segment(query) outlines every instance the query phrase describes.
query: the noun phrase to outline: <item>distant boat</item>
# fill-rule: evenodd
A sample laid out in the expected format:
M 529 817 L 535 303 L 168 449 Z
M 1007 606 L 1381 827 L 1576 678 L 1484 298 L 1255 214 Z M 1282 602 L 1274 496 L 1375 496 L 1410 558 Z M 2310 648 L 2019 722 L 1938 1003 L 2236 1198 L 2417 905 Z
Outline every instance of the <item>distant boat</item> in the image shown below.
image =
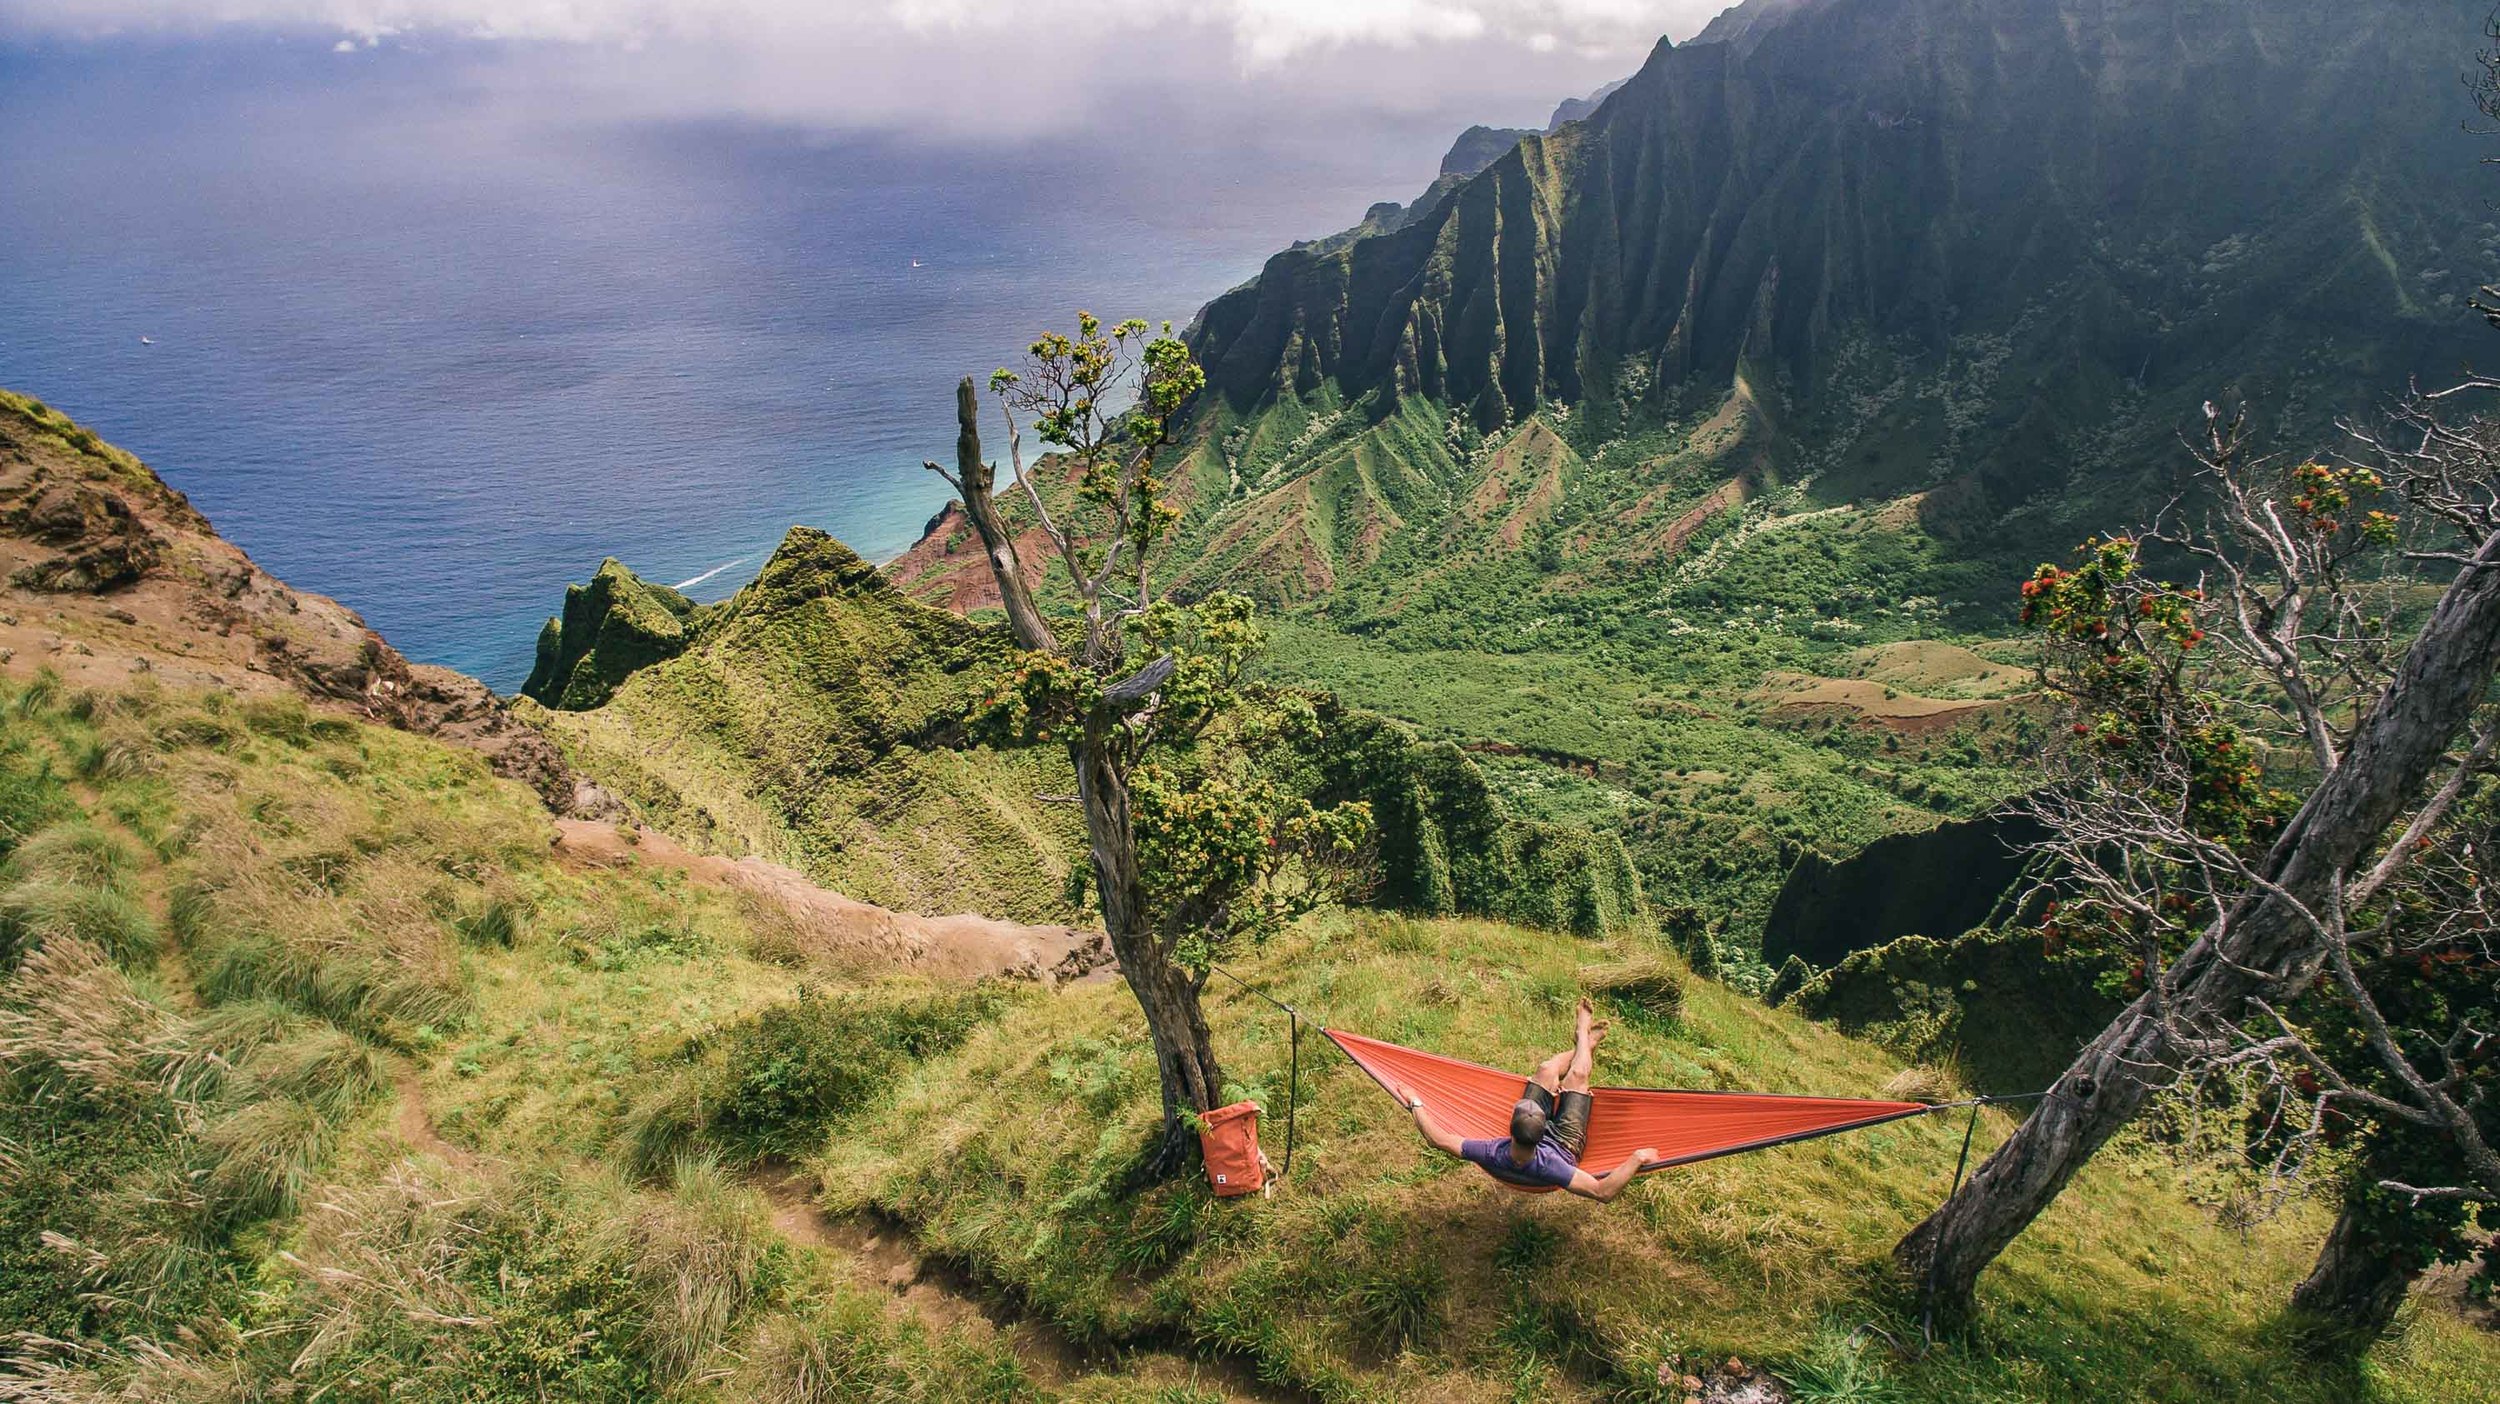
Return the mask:
M 139 338 L 140 344 L 151 346 L 155 344 L 152 338 L 144 335 Z
M 914 269 L 922 268 L 923 264 L 915 258 L 910 260 L 910 267 Z

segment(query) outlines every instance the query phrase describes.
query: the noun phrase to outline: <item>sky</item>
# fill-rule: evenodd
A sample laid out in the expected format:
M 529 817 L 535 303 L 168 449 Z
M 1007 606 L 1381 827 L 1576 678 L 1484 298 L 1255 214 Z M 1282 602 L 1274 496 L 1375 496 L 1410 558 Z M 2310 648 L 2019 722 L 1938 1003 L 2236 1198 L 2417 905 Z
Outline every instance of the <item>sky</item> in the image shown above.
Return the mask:
M 1127 143 L 1177 136 L 1170 123 L 1304 141 L 1371 124 L 1536 123 L 1559 101 L 1635 70 L 1660 36 L 1689 37 L 1725 2 L 1714 0 L 0 0 L 0 42 L 58 46 L 177 46 L 205 40 L 324 43 L 343 65 L 429 56 L 429 71 L 485 106 L 542 104 L 583 115 L 665 119 L 728 116 L 827 130 L 904 130 L 945 137 L 1009 140 L 1091 131 Z

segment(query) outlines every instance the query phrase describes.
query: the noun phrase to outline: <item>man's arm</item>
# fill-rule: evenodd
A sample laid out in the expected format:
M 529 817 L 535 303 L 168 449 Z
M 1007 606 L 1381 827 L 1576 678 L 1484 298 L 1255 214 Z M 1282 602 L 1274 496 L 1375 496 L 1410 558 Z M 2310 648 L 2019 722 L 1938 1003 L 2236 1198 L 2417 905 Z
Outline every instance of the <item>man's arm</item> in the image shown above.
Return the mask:
M 1626 1160 L 1603 1176 L 1595 1176 L 1584 1170 L 1576 1171 L 1568 1189 L 1573 1193 L 1600 1203 L 1611 1202 L 1629 1185 L 1643 1166 L 1656 1158 L 1657 1152 L 1650 1148 L 1642 1148 L 1633 1152 Z
M 1398 1100 L 1408 1108 L 1422 1137 L 1435 1148 L 1455 1157 L 1460 1153 L 1461 1138 L 1439 1126 L 1419 1098 L 1408 1088 L 1402 1085 L 1394 1090 Z

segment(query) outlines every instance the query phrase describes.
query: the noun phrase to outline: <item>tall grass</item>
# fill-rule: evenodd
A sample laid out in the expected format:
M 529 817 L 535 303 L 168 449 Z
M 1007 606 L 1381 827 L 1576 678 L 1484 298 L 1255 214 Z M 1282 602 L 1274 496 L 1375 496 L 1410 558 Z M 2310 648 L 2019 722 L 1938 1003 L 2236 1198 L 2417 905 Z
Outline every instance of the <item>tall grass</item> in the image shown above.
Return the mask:
M 14 961 L 49 940 L 79 940 L 134 968 L 152 963 L 161 940 L 155 919 L 131 891 L 130 880 L 140 858 L 124 839 L 81 820 L 62 820 L 26 836 L 0 865 L 0 964 Z
M 0 866 L 0 880 L 19 882 L 43 880 L 94 887 L 120 887 L 140 863 L 139 855 L 125 839 L 83 820 L 64 820 L 29 835 Z
M 244 1076 L 236 1094 L 247 1099 L 265 1096 L 293 1100 L 314 1110 L 327 1122 L 343 1121 L 366 1104 L 378 1098 L 389 1084 L 380 1058 L 368 1044 L 333 1026 L 314 1026 L 292 1038 L 261 1042 L 243 1063 Z
M 101 948 L 72 936 L 47 941 L 27 955 L 0 988 L 0 1069 L 19 1096 L 40 1100 L 76 1100 L 103 1108 L 140 1096 L 186 1096 L 217 1074 L 217 1058 L 191 1038 L 183 1022 L 158 1003 L 141 995 Z
M 208 1126 L 200 1137 L 199 1181 L 210 1223 L 227 1230 L 261 1219 L 291 1214 L 301 1202 L 327 1147 L 331 1129 L 318 1107 L 292 1097 L 270 1096 L 251 1100 Z
M 636 1283 L 651 1305 L 640 1343 L 662 1380 L 683 1380 L 724 1345 L 734 1324 L 785 1275 L 787 1251 L 759 1196 L 708 1159 L 686 1159 L 675 1167 L 672 1202 L 647 1211 L 638 1227 L 633 1257 Z
M 72 940 L 93 946 L 122 964 L 139 968 L 154 961 L 161 936 L 153 916 L 141 902 L 120 889 L 41 879 L 19 883 L 0 892 L 0 963 L 23 958 L 30 951 L 54 941 Z

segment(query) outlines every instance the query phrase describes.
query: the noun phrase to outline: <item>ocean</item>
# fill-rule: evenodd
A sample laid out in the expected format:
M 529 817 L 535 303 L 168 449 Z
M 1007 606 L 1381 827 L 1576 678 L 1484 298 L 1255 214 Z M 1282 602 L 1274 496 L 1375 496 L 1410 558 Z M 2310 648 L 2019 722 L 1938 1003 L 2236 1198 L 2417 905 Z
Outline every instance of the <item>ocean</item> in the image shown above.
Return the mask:
M 951 456 L 953 383 L 1010 361 L 1037 330 L 1069 324 L 1076 308 L 1181 321 L 1290 241 L 1350 225 L 1372 199 L 1411 196 L 1446 138 L 1415 133 L 1313 153 L 1284 146 L 1175 154 L 1088 133 L 1035 142 L 919 141 L 906 134 L 832 134 L 737 121 L 485 117 L 414 58 L 345 75 L 320 45 L 0 47 L 0 385 L 42 398 L 146 459 L 276 576 L 345 601 L 412 658 L 452 665 L 510 691 L 526 676 L 538 626 L 607 555 L 707 600 L 735 590 L 794 522 L 824 527 L 875 560 L 907 548 L 948 493 L 920 462 Z

